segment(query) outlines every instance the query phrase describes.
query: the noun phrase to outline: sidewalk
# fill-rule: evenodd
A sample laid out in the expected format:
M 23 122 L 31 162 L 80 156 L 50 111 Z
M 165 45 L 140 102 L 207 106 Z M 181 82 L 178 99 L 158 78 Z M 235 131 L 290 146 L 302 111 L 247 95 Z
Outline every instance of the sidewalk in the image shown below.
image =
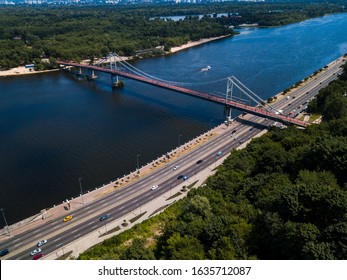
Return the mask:
M 200 145 L 217 136 L 228 131 L 233 124 L 232 122 L 228 128 L 224 123 L 218 126 L 186 143 L 149 163 L 139 169 L 140 173 L 136 170 L 114 181 L 109 182 L 94 190 L 83 194 L 83 200 L 84 204 L 88 204 L 114 191 L 119 188 L 129 184 L 154 171 L 162 167 L 166 164 L 172 162 L 181 156 Z M 66 216 L 73 210 L 77 209 L 83 205 L 81 196 L 78 196 L 68 201 L 63 202 L 50 208 L 44 209 L 39 213 L 14 224 L 10 225 L 0 230 L 0 242 L 9 238 L 9 230 L 11 237 L 37 227 L 51 220 L 58 218 L 62 219 Z

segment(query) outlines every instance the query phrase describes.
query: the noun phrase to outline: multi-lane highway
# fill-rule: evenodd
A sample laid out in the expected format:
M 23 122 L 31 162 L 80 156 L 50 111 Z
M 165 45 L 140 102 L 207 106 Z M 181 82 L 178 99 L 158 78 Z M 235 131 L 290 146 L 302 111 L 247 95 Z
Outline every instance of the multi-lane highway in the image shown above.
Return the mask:
M 211 168 L 221 156 L 225 155 L 242 143 L 251 139 L 264 129 L 272 125 L 273 121 L 254 116 L 247 115 L 233 122 L 227 131 L 213 138 L 189 152 L 183 154 L 175 160 L 154 171 L 132 183 L 117 190 L 76 210 L 69 213 L 74 218 L 68 222 L 64 223 L 61 218 L 50 221 L 34 229 L 12 237 L 2 242 L 0 249 L 8 248 L 11 253 L 3 258 L 16 259 L 32 259 L 30 252 L 36 248 L 37 241 L 48 238 L 49 242 L 42 247 L 46 255 L 61 249 L 68 244 L 85 236 L 112 221 L 120 219 L 129 213 L 163 195 L 182 182 L 182 179 L 176 179 L 180 175 L 186 175 L 192 182 L 197 174 L 207 168 Z M 319 75 L 313 78 L 298 89 L 289 94 L 290 98 L 283 98 L 273 105 L 277 110 L 282 109 L 284 114 L 301 111 L 320 89 L 325 86 L 342 72 L 341 66 L 343 61 L 339 60 L 333 63 Z M 108 214 L 109 218 L 102 222 L 98 219 L 104 214 Z M 157 189 L 151 190 L 152 185 L 158 185 Z M 175 171 L 174 166 L 180 166 Z M 222 155 L 216 155 L 222 151 Z M 230 133 L 235 130 L 234 135 Z

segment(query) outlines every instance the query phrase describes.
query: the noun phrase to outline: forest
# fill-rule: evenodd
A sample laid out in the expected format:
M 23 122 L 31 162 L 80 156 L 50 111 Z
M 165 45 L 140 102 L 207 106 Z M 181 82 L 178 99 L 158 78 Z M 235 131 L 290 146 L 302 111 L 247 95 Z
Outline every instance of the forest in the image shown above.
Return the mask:
M 310 112 L 321 114 L 323 118 L 322 124 L 310 125 L 304 131 L 291 126 L 286 129 L 272 128 L 262 137 L 253 139 L 245 149 L 232 151 L 230 155 L 218 169 L 217 173 L 208 179 L 205 186 L 191 189 L 186 197 L 168 208 L 163 212 L 97 245 L 80 255 L 78 259 L 150 259 L 181 260 L 185 259 L 200 260 L 205 259 L 216 260 L 220 259 L 307 260 L 321 259 L 326 260 L 347 260 L 347 74 L 347 64 L 345 64 L 343 74 L 328 86 L 320 91 L 317 97 L 309 106 Z
M 340 5 L 325 3 L 259 3 L 215 3 L 202 5 L 147 5 L 91 6 L 63 6 L 59 7 L 45 6 L 16 6 L 12 7 L 0 6 L 0 70 L 4 70 L 22 65 L 36 63 L 37 69 L 54 68 L 56 59 L 79 61 L 86 59 L 92 60 L 96 57 L 103 57 L 112 52 L 116 52 L 120 55 L 132 56 L 138 51 L 154 48 L 158 46 L 163 46 L 165 51 L 169 51 L 172 47 L 181 45 L 190 40 L 194 41 L 204 38 L 236 34 L 231 26 L 237 26 L 243 23 L 257 23 L 261 26 L 276 26 L 295 22 L 332 13 L 344 12 Z M 177 21 L 166 19 L 165 16 L 183 15 L 187 17 L 183 20 Z M 224 17 L 215 17 L 216 13 L 225 13 Z M 204 15 L 201 19 L 196 15 Z

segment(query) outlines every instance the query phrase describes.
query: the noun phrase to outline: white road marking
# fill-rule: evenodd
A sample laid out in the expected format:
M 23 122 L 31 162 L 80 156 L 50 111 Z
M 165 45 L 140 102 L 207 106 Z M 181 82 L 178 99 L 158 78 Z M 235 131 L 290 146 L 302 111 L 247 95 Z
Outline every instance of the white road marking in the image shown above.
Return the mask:
M 15 245 L 13 246 L 16 247 L 17 247 L 21 245 L 23 243 L 19 243 Z

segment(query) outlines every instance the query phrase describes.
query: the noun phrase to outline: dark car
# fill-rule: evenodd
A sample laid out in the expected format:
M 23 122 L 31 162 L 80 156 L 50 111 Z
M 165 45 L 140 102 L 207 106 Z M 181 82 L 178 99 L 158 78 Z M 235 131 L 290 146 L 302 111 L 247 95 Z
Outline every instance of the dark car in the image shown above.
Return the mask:
M 183 178 L 184 176 L 185 175 L 180 175 L 176 178 L 179 180 Z
M 203 162 L 203 160 L 199 160 L 195 163 L 198 164 L 199 164 Z
M 108 219 L 109 215 L 105 214 L 107 215 L 104 215 L 100 217 L 100 221 L 102 221 Z
M 6 255 L 9 254 L 9 249 L 3 249 L 0 253 L 0 255 L 1 257 Z

